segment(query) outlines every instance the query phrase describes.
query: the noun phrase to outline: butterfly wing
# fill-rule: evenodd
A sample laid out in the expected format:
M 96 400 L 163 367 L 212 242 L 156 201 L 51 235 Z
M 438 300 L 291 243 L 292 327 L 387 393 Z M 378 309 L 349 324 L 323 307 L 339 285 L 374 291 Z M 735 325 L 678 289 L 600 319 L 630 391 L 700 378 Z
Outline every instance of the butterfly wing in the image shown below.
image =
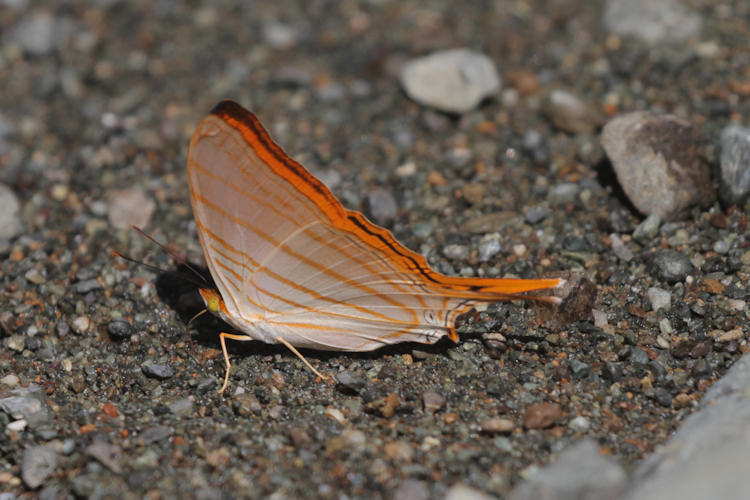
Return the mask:
M 345 210 L 327 188 L 275 144 L 253 114 L 231 101 L 223 101 L 201 122 L 191 141 L 188 164 L 192 203 L 205 257 L 226 307 L 225 319 L 254 338 L 274 343 L 279 336 L 295 346 L 329 350 L 371 350 L 390 343 L 409 341 L 433 342 L 445 335 L 455 340 L 454 317 L 479 303 L 517 298 L 519 293 L 557 286 L 561 280 L 514 280 L 447 277 L 431 270 L 424 258 L 400 245 L 388 231 L 369 222 L 361 213 Z

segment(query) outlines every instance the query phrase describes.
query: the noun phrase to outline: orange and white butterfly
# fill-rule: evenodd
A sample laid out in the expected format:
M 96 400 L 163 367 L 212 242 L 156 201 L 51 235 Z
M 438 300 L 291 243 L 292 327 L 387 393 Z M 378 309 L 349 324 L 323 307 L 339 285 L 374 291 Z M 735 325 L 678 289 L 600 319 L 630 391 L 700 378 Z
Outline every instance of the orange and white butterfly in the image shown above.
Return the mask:
M 230 364 L 224 339 L 259 340 L 269 343 L 283 343 L 299 355 L 293 346 L 328 351 L 368 351 L 390 344 L 402 342 L 433 343 L 445 336 L 457 342 L 454 320 L 459 315 L 482 303 L 519 299 L 526 292 L 557 287 L 564 281 L 559 279 L 502 279 L 449 277 L 433 271 L 422 256 L 399 244 L 389 231 L 368 221 L 361 213 L 345 209 L 325 185 L 276 145 L 256 117 L 237 103 L 225 99 L 202 120 L 191 138 L 187 165 L 192 206 L 202 249 L 217 288 L 199 290 L 209 310 L 243 333 L 239 334 L 220 333 L 220 340 L 226 364 L 225 378 L 220 393 L 227 387 Z M 555 297 L 533 297 L 554 302 Z

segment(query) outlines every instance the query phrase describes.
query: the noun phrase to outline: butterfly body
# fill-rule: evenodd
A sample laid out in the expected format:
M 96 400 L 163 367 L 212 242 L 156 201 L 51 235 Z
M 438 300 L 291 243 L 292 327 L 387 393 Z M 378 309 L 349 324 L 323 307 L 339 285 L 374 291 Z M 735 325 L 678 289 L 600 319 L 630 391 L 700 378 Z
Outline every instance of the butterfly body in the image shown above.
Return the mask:
M 402 246 L 387 230 L 370 222 L 359 212 L 346 210 L 323 184 L 276 145 L 254 115 L 232 101 L 223 101 L 199 124 L 191 140 L 187 161 L 191 200 L 202 249 L 218 290 L 201 290 L 207 308 L 243 333 L 229 337 L 237 340 L 252 339 L 320 350 L 367 351 L 398 342 L 434 343 L 444 336 L 457 340 L 453 322 L 458 315 L 482 303 L 523 298 L 522 293 L 559 286 L 562 279 L 502 279 L 449 277 L 433 271 L 422 256 Z

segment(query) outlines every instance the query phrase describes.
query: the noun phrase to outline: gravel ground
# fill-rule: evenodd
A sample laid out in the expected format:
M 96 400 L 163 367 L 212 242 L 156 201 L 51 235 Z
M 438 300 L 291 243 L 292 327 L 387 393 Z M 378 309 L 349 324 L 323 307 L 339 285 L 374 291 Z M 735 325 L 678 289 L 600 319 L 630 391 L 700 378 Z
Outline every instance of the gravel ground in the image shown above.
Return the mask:
M 717 474 L 701 449 L 736 466 L 750 451 L 746 438 L 722 456 L 722 444 L 748 427 L 749 370 L 745 367 L 720 380 L 748 349 L 750 253 L 746 215 L 750 176 L 750 47 L 750 9 L 746 1 L 691 0 L 686 2 L 531 0 L 510 2 L 320 1 L 237 2 L 65 1 L 0 0 L 0 465 L 0 498 L 260 498 L 581 498 L 643 498 L 651 483 L 663 489 L 659 498 L 700 497 L 749 498 L 746 474 Z M 233 98 L 256 113 L 281 145 L 327 184 L 347 207 L 364 211 L 445 274 L 472 276 L 577 276 L 566 309 L 552 312 L 519 303 L 493 305 L 460 318 L 460 344 L 403 345 L 367 354 L 305 353 L 313 364 L 339 381 L 323 384 L 284 348 L 251 342 L 230 346 L 234 366 L 227 392 L 216 395 L 223 372 L 216 319 L 201 317 L 188 332 L 187 321 L 202 307 L 195 287 L 168 254 L 129 228 L 136 224 L 199 267 L 202 257 L 189 203 L 185 162 L 188 139 L 200 118 L 222 98 Z M 115 250 L 164 269 L 159 272 L 114 258 Z M 702 488 L 669 489 L 693 481 Z

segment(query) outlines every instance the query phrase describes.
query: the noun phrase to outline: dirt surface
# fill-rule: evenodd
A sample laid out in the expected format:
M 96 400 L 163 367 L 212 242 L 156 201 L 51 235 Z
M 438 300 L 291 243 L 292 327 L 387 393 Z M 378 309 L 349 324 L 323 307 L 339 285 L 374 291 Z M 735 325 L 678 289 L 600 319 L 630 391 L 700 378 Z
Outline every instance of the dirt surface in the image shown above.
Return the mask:
M 746 214 L 743 206 L 694 208 L 680 221 L 663 222 L 651 235 L 632 237 L 643 218 L 626 199 L 599 144 L 599 128 L 611 116 L 638 109 L 672 113 L 694 124 L 707 139 L 705 153 L 713 167 L 720 130 L 748 115 L 748 8 L 746 2 L 690 1 L 690 7 L 703 22 L 698 34 L 681 44 L 647 44 L 608 32 L 599 2 L 551 1 L 488 2 L 346 1 L 215 3 L 133 1 L 42 2 L 0 1 L 0 181 L 17 197 L 21 210 L 13 215 L 12 202 L 0 207 L 21 228 L 0 245 L 0 491 L 25 497 L 217 498 L 250 497 L 303 498 L 439 498 L 460 483 L 499 497 L 507 496 L 527 472 L 587 436 L 628 471 L 670 436 L 715 381 L 747 350 L 747 285 L 750 268 Z M 128 228 L 133 222 L 199 267 L 203 260 L 190 208 L 185 167 L 188 140 L 197 122 L 222 98 L 232 98 L 254 111 L 283 149 L 321 178 L 346 205 L 383 220 L 402 243 L 426 256 L 436 270 L 454 275 L 534 277 L 576 272 L 595 286 L 593 310 L 556 322 L 524 303 L 498 304 L 460 318 L 461 343 L 398 346 L 366 354 L 305 352 L 314 367 L 335 376 L 339 383 L 322 383 L 285 348 L 252 342 L 230 345 L 234 367 L 227 392 L 216 395 L 225 370 L 217 335 L 223 325 L 206 315 L 186 326 L 202 304 L 189 274 L 161 249 Z M 399 84 L 399 69 L 411 58 L 453 47 L 468 47 L 491 58 L 503 81 L 502 90 L 462 116 L 440 113 L 409 100 Z M 576 114 L 574 124 L 546 98 L 554 88 L 580 97 L 590 113 Z M 115 250 L 164 269 L 156 272 L 112 257 Z

